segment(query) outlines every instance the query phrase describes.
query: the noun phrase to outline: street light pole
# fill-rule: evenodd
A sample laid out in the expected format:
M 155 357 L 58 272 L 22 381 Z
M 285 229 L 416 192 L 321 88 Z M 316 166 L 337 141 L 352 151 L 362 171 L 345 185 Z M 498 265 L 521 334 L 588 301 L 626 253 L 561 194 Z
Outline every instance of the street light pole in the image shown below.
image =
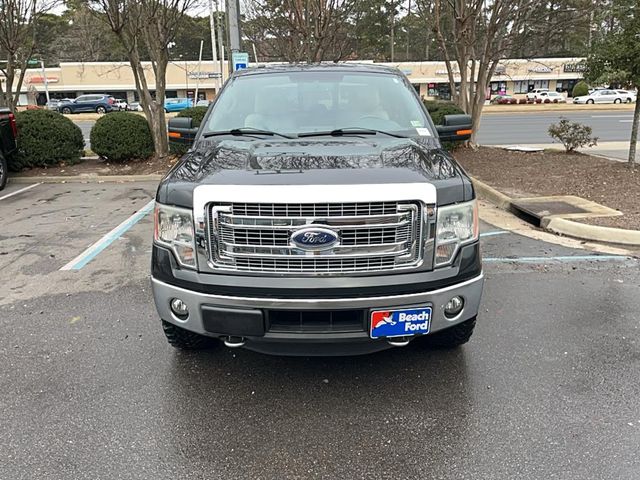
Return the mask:
M 45 91 L 47 103 L 48 105 L 50 101 L 50 99 L 48 87 L 48 79 L 46 75 L 44 64 L 43 60 L 40 60 L 40 63 Z
M 213 0 L 209 0 L 209 14 L 210 28 L 212 48 L 212 57 L 214 67 L 216 62 L 218 58 L 216 40 L 216 29 L 214 15 L 214 9 Z M 217 88 L 216 89 L 216 95 L 220 89 L 221 83 L 221 78 L 216 81 Z

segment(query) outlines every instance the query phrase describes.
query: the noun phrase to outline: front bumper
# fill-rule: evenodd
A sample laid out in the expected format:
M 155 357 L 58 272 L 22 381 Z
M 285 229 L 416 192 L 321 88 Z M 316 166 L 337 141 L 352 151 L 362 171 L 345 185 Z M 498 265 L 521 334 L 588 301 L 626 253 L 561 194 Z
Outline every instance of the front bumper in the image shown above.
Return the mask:
M 362 310 L 367 323 L 371 309 L 396 309 L 432 305 L 431 333 L 442 330 L 475 317 L 479 309 L 484 279 L 481 273 L 473 278 L 448 286 L 427 291 L 401 294 L 352 297 L 335 297 L 327 298 L 311 296 L 304 298 L 289 298 L 242 296 L 204 293 L 172 285 L 152 277 L 152 288 L 157 309 L 162 319 L 199 334 L 215 337 L 242 336 L 246 341 L 245 347 L 256 351 L 286 355 L 338 355 L 370 353 L 391 347 L 384 339 L 369 339 L 368 330 L 345 332 L 319 332 L 307 331 L 300 333 L 275 332 L 270 331 L 265 320 L 271 311 L 299 311 L 308 312 Z M 465 305 L 461 313 L 454 319 L 447 319 L 444 314 L 444 306 L 454 294 L 463 297 Z M 189 316 L 184 319 L 179 318 L 170 310 L 170 301 L 174 298 L 180 298 L 189 308 Z

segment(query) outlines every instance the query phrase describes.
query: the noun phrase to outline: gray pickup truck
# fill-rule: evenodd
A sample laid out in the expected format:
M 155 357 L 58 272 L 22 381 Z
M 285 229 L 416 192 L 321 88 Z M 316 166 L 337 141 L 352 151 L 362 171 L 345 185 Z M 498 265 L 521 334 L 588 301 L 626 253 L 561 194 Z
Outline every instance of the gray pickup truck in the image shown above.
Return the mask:
M 8 173 L 8 160 L 16 152 L 16 139 L 17 133 L 15 116 L 13 114 L 8 108 L 0 107 L 0 190 L 2 190 L 6 185 Z
M 471 119 L 465 115 L 446 116 L 442 126 L 435 126 L 414 88 L 399 70 L 375 65 L 332 64 L 274 66 L 237 71 L 226 84 L 196 131 L 188 118 L 171 119 L 169 129 L 170 140 L 193 143 L 188 152 L 161 182 L 157 190 L 152 265 L 152 287 L 156 305 L 168 342 L 179 349 L 202 348 L 220 340 L 228 347 L 243 347 L 260 352 L 287 355 L 351 355 L 404 346 L 413 341 L 445 347 L 456 347 L 468 341 L 475 326 L 483 287 L 477 203 L 470 178 L 441 145 L 441 141 L 466 140 L 471 133 Z

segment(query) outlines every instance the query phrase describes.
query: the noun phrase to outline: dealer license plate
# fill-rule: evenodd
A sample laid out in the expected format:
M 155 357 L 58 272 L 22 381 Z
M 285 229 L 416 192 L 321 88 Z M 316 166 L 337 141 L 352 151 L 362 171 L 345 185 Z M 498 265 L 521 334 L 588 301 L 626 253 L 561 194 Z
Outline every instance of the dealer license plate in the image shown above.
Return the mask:
M 380 310 L 371 312 L 370 334 L 370 338 L 393 337 L 423 334 L 429 333 L 432 314 L 432 307 L 420 307 L 416 308 L 394 310 Z

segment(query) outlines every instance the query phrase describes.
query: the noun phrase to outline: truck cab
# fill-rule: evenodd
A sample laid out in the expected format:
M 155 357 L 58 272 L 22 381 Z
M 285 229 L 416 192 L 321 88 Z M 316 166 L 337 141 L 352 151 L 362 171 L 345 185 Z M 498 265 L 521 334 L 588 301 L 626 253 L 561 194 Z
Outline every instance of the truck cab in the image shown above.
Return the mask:
M 9 108 L 0 107 L 0 190 L 2 190 L 6 185 L 8 173 L 8 162 L 10 158 L 16 151 L 16 141 L 17 133 L 16 120 L 14 115 Z
M 468 341 L 475 327 L 483 286 L 476 197 L 470 178 L 440 143 L 469 139 L 472 121 L 465 115 L 447 116 L 443 125 L 436 127 L 409 81 L 399 70 L 378 65 L 325 64 L 274 66 L 237 71 L 221 91 L 197 130 L 184 118 L 171 119 L 169 133 L 171 140 L 194 142 L 182 159 L 162 180 L 157 190 L 152 265 L 152 288 L 157 309 L 169 344 L 182 349 L 207 347 L 219 341 L 231 348 L 242 347 L 265 353 L 288 355 L 354 355 L 401 347 L 414 341 L 454 348 Z

